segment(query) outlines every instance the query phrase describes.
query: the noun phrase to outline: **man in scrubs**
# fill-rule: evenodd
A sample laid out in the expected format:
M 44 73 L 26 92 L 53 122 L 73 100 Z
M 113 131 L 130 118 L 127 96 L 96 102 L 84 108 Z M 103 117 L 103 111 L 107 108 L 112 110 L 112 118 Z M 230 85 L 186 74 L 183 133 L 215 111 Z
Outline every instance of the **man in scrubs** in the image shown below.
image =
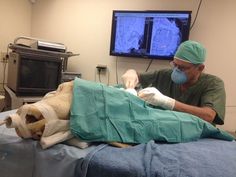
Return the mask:
M 166 109 L 189 113 L 193 115 L 197 116 L 206 121 L 215 124 L 223 124 L 224 122 L 226 97 L 224 85 L 223 81 L 216 76 L 204 73 L 203 72 L 205 66 L 204 64 L 206 56 L 206 49 L 198 42 L 189 40 L 182 43 L 177 50 L 173 60 L 170 63 L 173 69 L 164 69 L 157 71 L 142 73 L 137 73 L 135 70 L 131 69 L 125 72 L 122 77 L 124 84 L 126 88 L 134 88 L 139 85 L 143 89 L 139 91 L 138 96 L 150 104 Z

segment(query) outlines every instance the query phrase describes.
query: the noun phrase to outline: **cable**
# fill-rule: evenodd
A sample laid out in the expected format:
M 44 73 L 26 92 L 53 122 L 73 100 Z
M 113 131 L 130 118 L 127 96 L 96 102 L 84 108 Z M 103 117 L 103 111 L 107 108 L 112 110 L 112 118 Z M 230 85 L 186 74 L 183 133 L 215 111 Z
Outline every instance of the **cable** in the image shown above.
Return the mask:
M 95 83 L 96 81 L 96 75 L 97 69 L 95 67 L 94 78 Z
M 4 66 L 3 71 L 3 81 L 2 83 L 3 87 L 3 91 L 4 89 L 5 82 L 6 68 L 7 63 L 6 60 L 3 64 L 3 68 Z
M 199 11 L 201 6 L 201 4 L 203 0 L 200 0 L 196 14 L 195 18 L 190 28 L 190 32 L 191 31 L 195 23 L 198 16 Z
M 95 72 L 94 79 L 96 83 L 97 79 L 97 73 L 98 71 L 98 75 L 99 83 L 102 83 L 101 76 L 101 72 L 104 72 L 102 70 L 104 69 L 95 68 Z M 110 72 L 108 68 L 106 68 L 107 74 L 107 85 L 109 85 L 110 81 Z
M 146 72 L 147 72 L 153 61 L 153 59 L 151 59 L 148 66 L 145 71 Z
M 116 58 L 116 80 L 117 86 L 119 84 L 118 79 L 118 68 L 117 70 L 118 66 L 118 55 Z
M 108 75 L 107 84 L 109 87 L 110 77 L 110 72 L 108 68 L 107 69 Z
M 4 90 L 5 81 L 6 73 L 6 67 L 9 57 L 9 47 L 11 44 L 11 43 L 7 45 L 7 52 L 5 58 L 5 60 L 3 62 L 3 75 L 2 88 Z
M 99 81 L 101 84 L 101 70 L 99 68 L 98 71 Z

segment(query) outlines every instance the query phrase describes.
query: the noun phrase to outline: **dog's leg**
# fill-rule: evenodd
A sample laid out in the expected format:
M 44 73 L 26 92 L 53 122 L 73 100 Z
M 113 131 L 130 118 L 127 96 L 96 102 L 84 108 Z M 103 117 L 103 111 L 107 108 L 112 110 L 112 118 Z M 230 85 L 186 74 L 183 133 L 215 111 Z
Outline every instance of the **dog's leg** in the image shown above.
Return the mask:
M 132 146 L 127 144 L 116 142 L 111 142 L 107 143 L 109 144 L 116 147 L 125 148 L 130 147 Z
M 47 121 L 45 120 L 47 119 L 42 119 L 36 122 L 32 123 L 30 123 L 26 124 L 26 125 L 29 130 L 34 132 L 41 131 L 45 125 Z
M 45 127 L 46 121 L 47 123 L 46 119 L 42 119 L 33 123 L 30 123 L 26 124 L 27 127 L 30 131 L 34 140 L 35 138 L 36 140 L 40 139 L 43 133 Z

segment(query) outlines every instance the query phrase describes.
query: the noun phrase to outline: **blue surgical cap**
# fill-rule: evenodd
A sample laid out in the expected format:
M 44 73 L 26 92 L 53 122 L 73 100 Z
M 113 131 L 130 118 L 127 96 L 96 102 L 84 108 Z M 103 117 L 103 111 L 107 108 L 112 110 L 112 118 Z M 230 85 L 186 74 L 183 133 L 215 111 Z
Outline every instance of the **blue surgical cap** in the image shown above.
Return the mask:
M 178 48 L 174 57 L 174 58 L 178 59 L 195 64 L 200 64 L 204 63 L 206 56 L 206 49 L 199 43 L 195 41 L 194 41 L 189 40 L 182 43 L 181 44 Z

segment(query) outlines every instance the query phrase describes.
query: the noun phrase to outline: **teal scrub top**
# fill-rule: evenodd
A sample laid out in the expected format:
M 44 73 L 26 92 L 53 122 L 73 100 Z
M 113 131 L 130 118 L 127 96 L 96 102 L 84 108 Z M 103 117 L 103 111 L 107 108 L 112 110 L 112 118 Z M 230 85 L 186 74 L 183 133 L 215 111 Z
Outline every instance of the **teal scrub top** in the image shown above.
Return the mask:
M 216 116 L 213 122 L 215 124 L 220 124 L 220 125 L 224 124 L 225 111 L 226 95 L 223 81 L 219 77 L 208 74 L 202 73 L 197 83 L 184 92 L 181 92 L 180 85 L 176 84 L 171 80 L 171 76 L 172 70 L 170 69 L 164 69 L 162 70 L 150 72 L 139 74 L 139 81 L 142 88 L 151 87 L 155 87 L 163 94 L 181 102 L 191 105 L 200 107 L 204 107 L 206 106 L 211 108 L 216 111 Z

